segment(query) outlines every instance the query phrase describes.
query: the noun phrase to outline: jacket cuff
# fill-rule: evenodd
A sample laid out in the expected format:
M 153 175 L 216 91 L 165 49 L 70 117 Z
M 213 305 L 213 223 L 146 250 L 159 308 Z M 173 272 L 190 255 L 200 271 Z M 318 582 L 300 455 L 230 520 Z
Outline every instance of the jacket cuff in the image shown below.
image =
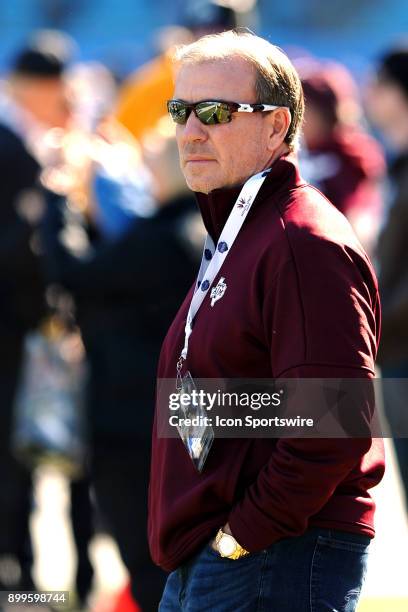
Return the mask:
M 242 547 L 249 552 L 258 552 L 267 548 L 281 537 L 277 534 L 273 535 L 270 529 L 266 532 L 263 528 L 259 529 L 259 524 L 253 522 L 249 524 L 243 519 L 241 514 L 238 509 L 234 509 L 227 520 L 233 536 Z

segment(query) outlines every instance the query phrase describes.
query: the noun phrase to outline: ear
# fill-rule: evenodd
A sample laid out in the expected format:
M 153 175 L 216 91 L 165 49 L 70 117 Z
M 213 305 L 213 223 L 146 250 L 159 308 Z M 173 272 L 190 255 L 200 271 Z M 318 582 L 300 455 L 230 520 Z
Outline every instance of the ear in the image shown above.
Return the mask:
M 291 114 L 289 109 L 285 107 L 281 107 L 269 113 L 265 118 L 268 124 L 268 148 L 270 151 L 274 151 L 283 143 L 289 128 L 291 121 Z

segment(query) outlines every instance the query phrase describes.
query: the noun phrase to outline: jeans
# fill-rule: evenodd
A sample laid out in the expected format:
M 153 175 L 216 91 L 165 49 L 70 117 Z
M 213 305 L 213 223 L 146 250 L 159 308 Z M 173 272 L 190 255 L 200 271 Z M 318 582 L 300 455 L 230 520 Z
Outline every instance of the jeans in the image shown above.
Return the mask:
M 220 557 L 209 544 L 187 563 L 169 575 L 158 612 L 203 612 L 207 611 L 228 612 L 355 612 L 365 574 L 370 537 L 330 529 L 310 528 L 302 536 L 286 538 L 277 542 L 267 549 L 244 557 L 236 561 Z

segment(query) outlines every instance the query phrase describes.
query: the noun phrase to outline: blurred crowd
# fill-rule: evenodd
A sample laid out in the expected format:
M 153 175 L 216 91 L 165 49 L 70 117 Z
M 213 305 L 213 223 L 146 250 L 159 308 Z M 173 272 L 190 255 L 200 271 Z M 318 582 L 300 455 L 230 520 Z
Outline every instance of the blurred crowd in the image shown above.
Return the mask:
M 166 115 L 166 100 L 172 96 L 172 55 L 175 44 L 188 42 L 204 34 L 239 26 L 235 11 L 208 0 L 204 11 L 187 11 L 185 23 L 160 33 L 161 53 L 121 83 L 103 64 L 73 62 L 74 43 L 62 32 L 38 31 L 17 51 L 0 86 L 0 474 L 0 590 L 33 590 L 33 550 L 29 528 L 34 470 L 45 461 L 55 464 L 69 477 L 72 527 L 77 554 L 76 595 L 79 608 L 87 609 L 94 570 L 87 550 L 95 531 L 108 530 L 115 540 L 128 573 L 134 609 L 156 610 L 166 576 L 150 560 L 146 537 L 147 495 L 156 364 L 163 337 L 196 274 L 205 235 L 192 193 L 187 189 L 179 169 L 173 126 Z M 408 440 L 397 436 L 408 428 L 405 406 L 408 376 L 408 180 L 408 46 L 386 50 L 362 86 L 343 65 L 302 54 L 293 58 L 302 78 L 306 100 L 306 113 L 300 157 L 303 175 L 346 215 L 378 269 L 383 307 L 383 326 L 379 362 L 383 377 L 394 382 L 384 386 L 384 407 L 395 445 L 405 490 L 408 496 Z

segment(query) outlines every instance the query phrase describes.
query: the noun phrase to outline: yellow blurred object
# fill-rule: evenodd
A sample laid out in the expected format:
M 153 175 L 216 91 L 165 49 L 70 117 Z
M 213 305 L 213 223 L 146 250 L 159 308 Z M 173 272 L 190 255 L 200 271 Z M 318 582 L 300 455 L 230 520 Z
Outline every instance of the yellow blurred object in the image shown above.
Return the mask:
M 173 74 L 172 52 L 168 51 L 143 66 L 133 75 L 120 92 L 116 110 L 116 117 L 131 133 L 136 139 L 141 140 L 147 131 L 153 128 L 161 117 L 167 113 L 166 101 L 172 97 L 174 85 Z
M 408 598 L 363 598 L 357 608 L 357 612 L 408 612 Z

